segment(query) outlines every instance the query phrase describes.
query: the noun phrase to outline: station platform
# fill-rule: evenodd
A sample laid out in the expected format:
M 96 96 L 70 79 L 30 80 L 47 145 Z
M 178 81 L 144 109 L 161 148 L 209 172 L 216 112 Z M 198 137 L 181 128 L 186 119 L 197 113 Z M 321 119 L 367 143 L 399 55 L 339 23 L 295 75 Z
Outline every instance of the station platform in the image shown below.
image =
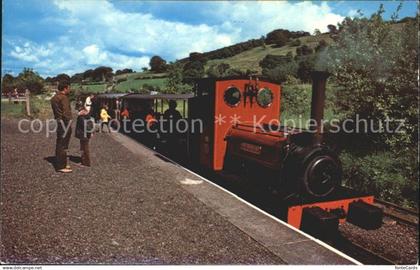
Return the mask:
M 76 165 L 79 160 L 79 143 L 76 138 L 72 138 L 69 152 L 73 174 L 57 174 L 52 166 L 56 135 L 46 138 L 44 133 L 22 133 L 18 131 L 17 121 L 2 119 L 1 126 L 1 228 L 0 259 L 1 263 L 24 264 L 233 264 L 303 264 L 307 265 L 320 264 L 356 264 L 359 263 L 317 240 L 298 231 L 281 221 L 263 212 L 227 191 L 175 163 L 171 162 L 126 136 L 116 133 L 97 133 L 91 141 L 92 168 Z

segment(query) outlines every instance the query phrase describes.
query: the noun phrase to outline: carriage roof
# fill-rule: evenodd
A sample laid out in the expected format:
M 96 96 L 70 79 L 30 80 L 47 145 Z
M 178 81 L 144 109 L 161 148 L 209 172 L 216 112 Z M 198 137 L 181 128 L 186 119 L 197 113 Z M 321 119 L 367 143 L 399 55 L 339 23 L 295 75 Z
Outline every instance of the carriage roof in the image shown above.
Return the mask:
M 124 96 L 123 99 L 128 100 L 133 100 L 137 99 L 150 100 L 158 99 L 173 100 L 185 100 L 194 97 L 194 95 L 193 93 L 185 94 L 157 94 L 153 95 L 147 94 L 138 94 L 132 93 L 134 94 L 129 94 Z
M 95 96 L 95 98 L 102 99 L 117 99 L 122 98 L 122 97 L 127 95 L 127 93 L 101 93 L 103 94 L 99 94 Z

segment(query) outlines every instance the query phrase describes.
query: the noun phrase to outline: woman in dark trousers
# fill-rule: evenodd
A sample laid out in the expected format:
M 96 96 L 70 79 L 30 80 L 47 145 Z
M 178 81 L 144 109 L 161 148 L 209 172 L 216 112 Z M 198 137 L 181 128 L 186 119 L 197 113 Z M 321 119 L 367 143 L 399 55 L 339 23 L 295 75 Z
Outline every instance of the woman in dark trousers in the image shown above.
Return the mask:
M 90 115 L 88 111 L 85 107 L 81 107 L 83 108 L 78 112 L 78 116 L 77 120 L 76 125 L 75 137 L 80 140 L 81 160 L 81 164 L 85 166 L 90 166 L 91 164 L 90 160 L 89 145 L 89 141 L 91 137 L 94 130 L 94 119 Z

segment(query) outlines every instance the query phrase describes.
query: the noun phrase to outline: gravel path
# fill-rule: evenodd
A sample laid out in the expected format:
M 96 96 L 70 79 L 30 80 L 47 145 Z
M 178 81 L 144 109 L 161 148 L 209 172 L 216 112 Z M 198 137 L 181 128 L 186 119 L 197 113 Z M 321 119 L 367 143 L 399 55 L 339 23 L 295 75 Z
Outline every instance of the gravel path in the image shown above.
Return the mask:
M 107 134 L 96 134 L 91 142 L 92 168 L 87 168 L 71 163 L 74 170 L 73 174 L 57 174 L 51 163 L 55 145 L 55 135 L 49 138 L 42 134 L 22 134 L 17 131 L 17 120 L 1 120 L 1 226 L 0 261 L 10 263 L 53 264 L 88 263 L 139 264 L 281 264 L 281 260 L 262 246 L 189 194 L 163 169 L 126 151 Z M 71 160 L 77 160 L 79 156 L 78 140 L 72 137 L 69 154 L 74 156 Z
M 376 230 L 365 230 L 349 223 L 347 223 L 340 225 L 340 230 L 342 234 L 353 242 L 358 244 L 399 264 L 414 264 L 418 263 L 418 229 L 412 226 L 398 223 L 388 218 L 384 218 L 384 223 L 382 227 Z

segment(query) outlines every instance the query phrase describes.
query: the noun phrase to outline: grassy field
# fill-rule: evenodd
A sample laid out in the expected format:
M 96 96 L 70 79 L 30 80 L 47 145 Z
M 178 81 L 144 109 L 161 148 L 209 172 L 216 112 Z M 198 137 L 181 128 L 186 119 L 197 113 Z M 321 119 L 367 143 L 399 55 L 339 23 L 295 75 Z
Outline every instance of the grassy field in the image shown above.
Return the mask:
M 24 117 L 25 115 L 25 107 L 24 109 L 25 104 L 24 102 L 20 102 L 17 104 L 13 103 L 9 103 L 9 101 L 2 100 L 1 103 L 1 117 L 12 118 L 17 118 Z
M 82 85 L 75 83 L 74 82 L 71 86 L 72 90 L 76 91 L 77 90 L 83 92 L 101 93 L 106 91 L 106 84 L 99 83 L 97 84 L 86 84 Z
M 140 73 L 135 73 L 128 75 L 128 79 L 117 84 L 113 90 L 113 92 L 125 92 L 136 91 L 142 89 L 146 85 L 155 87 L 159 87 L 160 89 L 164 88 L 165 84 L 166 78 L 159 78 L 141 79 Z M 87 92 L 98 93 L 106 92 L 110 86 L 103 83 L 93 84 L 84 84 L 82 85 L 74 82 L 71 86 L 74 91 L 77 91 L 87 93 Z
M 44 119 L 51 118 L 52 114 L 50 101 L 45 99 L 45 96 L 41 95 L 37 96 L 31 96 L 30 106 L 31 110 L 31 117 L 36 118 Z M 16 104 L 15 103 L 11 103 L 7 100 L 1 100 L 1 117 L 10 118 L 23 118 L 28 117 L 26 114 L 26 107 L 25 109 L 26 103 L 24 102 L 20 102 Z
M 164 73 L 155 73 L 149 71 L 143 72 L 128 73 L 114 76 L 116 80 L 124 78 L 128 80 L 132 80 L 146 78 L 159 78 L 164 77 L 168 74 Z

